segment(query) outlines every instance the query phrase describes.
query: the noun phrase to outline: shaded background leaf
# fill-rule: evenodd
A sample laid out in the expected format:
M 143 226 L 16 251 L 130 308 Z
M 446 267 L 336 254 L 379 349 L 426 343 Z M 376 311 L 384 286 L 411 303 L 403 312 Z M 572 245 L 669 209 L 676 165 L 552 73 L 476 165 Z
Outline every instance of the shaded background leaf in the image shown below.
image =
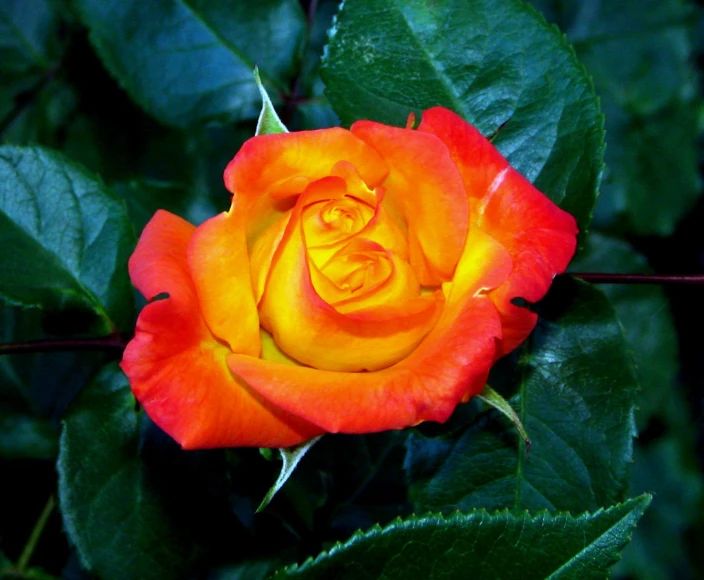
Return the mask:
M 302 45 L 305 23 L 299 4 L 293 0 L 265 0 L 256 2 L 212 0 L 159 0 L 147 3 L 136 0 L 76 0 L 81 19 L 91 32 L 91 39 L 106 66 L 136 102 L 164 123 L 182 127 L 215 122 L 222 123 L 257 117 L 259 110 L 259 94 L 251 74 L 255 64 L 260 68 L 262 79 L 274 97 L 287 91 Z
M 344 124 L 362 118 L 403 126 L 409 113 L 440 105 L 451 108 L 489 137 L 510 163 L 553 200 L 576 217 L 583 233 L 589 224 L 602 169 L 603 147 L 603 121 L 591 83 L 570 47 L 556 29 L 547 26 L 539 14 L 518 0 L 440 0 L 428 3 L 422 0 L 380 0 L 373 2 L 344 2 L 330 34 L 322 71 L 328 98 Z
M 595 219 L 598 226 L 629 233 L 667 235 L 672 233 L 678 220 L 690 209 L 701 192 L 696 145 L 701 128 L 697 118 L 702 102 L 693 65 L 694 4 L 683 0 L 620 0 L 616 3 L 591 0 L 530 0 L 566 33 L 593 79 L 605 114 L 607 131 L 606 170 Z

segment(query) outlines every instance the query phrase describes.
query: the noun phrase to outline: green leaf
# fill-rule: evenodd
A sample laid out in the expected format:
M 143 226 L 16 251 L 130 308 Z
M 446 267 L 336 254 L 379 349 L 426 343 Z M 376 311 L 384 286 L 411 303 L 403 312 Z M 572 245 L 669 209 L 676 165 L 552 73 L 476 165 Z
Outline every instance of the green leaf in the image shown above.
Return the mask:
M 37 116 L 36 109 L 31 102 L 41 93 L 57 92 L 44 90 L 57 65 L 61 52 L 59 30 L 59 14 L 50 0 L 36 0 L 30 3 L 23 0 L 4 0 L 0 5 L 0 131 L 3 141 L 7 140 L 6 128 L 15 126 L 13 132 L 18 133 L 29 132 L 25 126 L 27 117 Z M 46 113 L 49 117 L 48 107 Z
M 592 76 L 606 115 L 607 142 L 606 159 L 607 169 L 595 217 L 596 224 L 643 235 L 652 234 L 667 235 L 672 233 L 677 222 L 691 207 L 701 189 L 697 165 L 697 109 L 701 105 L 692 55 L 693 3 L 680 0 L 628 0 L 595 3 L 590 0 L 532 0 L 533 4 L 542 10 L 548 19 L 558 24 L 574 44 L 578 55 Z
M 69 309 L 89 312 L 99 320 L 98 330 L 104 332 L 127 327 L 132 316 L 132 292 L 125 263 L 134 245 L 134 235 L 123 203 L 94 176 L 58 153 L 38 147 L 20 147 L 6 146 L 0 148 L 0 245 L 7 250 L 0 254 L 0 297 L 11 304 L 26 307 L 38 307 L 50 311 Z
M 1 139 L 3 143 L 20 145 L 33 144 L 40 144 L 55 148 L 60 146 L 63 136 L 62 131 L 68 121 L 76 112 L 78 101 L 76 89 L 61 78 L 55 78 L 44 82 L 40 82 L 28 93 L 24 94 L 25 102 L 16 107 L 13 113 L 1 125 L 2 130 Z
M 602 195 L 595 211 L 595 223 L 600 227 L 640 235 L 669 235 L 673 233 L 678 222 L 692 207 L 701 193 L 702 183 L 698 167 L 698 138 L 700 131 L 698 125 L 699 103 L 676 99 L 653 114 L 625 113 L 604 96 L 603 102 L 606 115 L 609 140 L 606 169 Z
M 58 429 L 49 420 L 31 416 L 26 412 L 12 408 L 3 401 L 0 407 L 0 456 L 11 459 L 16 458 L 49 459 L 55 458 L 58 450 Z
M 489 137 L 511 164 L 562 207 L 574 215 L 584 233 L 589 223 L 603 166 L 603 119 L 590 81 L 563 36 L 520 0 L 378 0 L 374 2 L 344 2 L 331 33 L 322 71 L 328 98 L 344 124 L 362 118 L 403 126 L 409 113 L 440 105 L 455 111 Z
M 58 451 L 58 420 L 76 394 L 106 361 L 106 352 L 54 351 L 0 355 L 0 422 L 3 426 L 0 430 L 0 454 L 8 457 L 55 458 Z M 35 308 L 25 309 L 0 305 L 0 344 L 22 343 L 40 338 L 53 339 L 66 338 L 52 333 L 57 324 L 65 335 L 86 325 L 75 312 L 55 313 L 44 313 Z
M 79 555 L 83 566 L 104 580 L 119 579 L 159 580 L 183 576 L 196 548 L 192 539 L 174 523 L 175 510 L 153 486 L 155 475 L 139 457 L 141 423 L 146 415 L 135 410 L 136 403 L 126 378 L 114 364 L 106 367 L 79 395 L 65 418 L 57 466 L 59 477 L 59 499 L 66 532 Z
M 256 510 L 257 513 L 263 511 L 277 493 L 290 477 L 303 457 L 314 444 L 322 437 L 320 436 L 291 448 L 280 448 L 279 450 L 282 461 L 281 471 L 274 484 L 267 493 Z
M 58 34 L 59 18 L 50 0 L 34 0 L 30 3 L 23 0 L 4 0 L 0 5 L 0 77 L 2 85 L 13 79 L 35 76 L 51 69 L 59 55 Z
M 692 571 L 692 549 L 697 550 L 695 542 L 690 540 L 692 528 L 701 518 L 704 495 L 704 483 L 698 461 L 686 403 L 680 400 L 673 405 L 679 413 L 683 425 L 678 433 L 671 433 L 660 439 L 636 448 L 631 490 L 646 490 L 654 496 L 652 505 L 645 514 L 634 534 L 633 541 L 623 552 L 623 561 L 618 564 L 618 572 L 633 578 L 646 578 L 650 580 L 668 580 L 672 578 L 697 578 L 697 574 Z
M 636 415 L 639 425 L 644 426 L 650 418 L 662 411 L 676 386 L 676 376 L 679 368 L 678 357 L 677 335 L 667 299 L 661 286 L 653 285 L 600 284 L 599 288 L 604 292 L 613 306 L 624 329 L 625 336 L 632 351 L 638 377 L 642 390 L 638 397 L 638 411 Z M 584 248 L 570 266 L 572 272 L 581 272 L 646 273 L 651 271 L 645 258 L 627 243 L 595 232 L 591 234 Z
M 406 471 L 410 482 L 410 497 L 417 511 L 507 507 L 572 511 L 591 511 L 624 500 L 634 431 L 633 414 L 637 384 L 628 349 L 615 313 L 602 292 L 585 283 L 564 277 L 556 280 L 550 293 L 540 306 L 540 322 L 520 353 L 520 363 L 504 389 L 517 389 L 517 393 L 510 401 L 530 435 L 532 445 L 529 454 L 523 454 L 523 444 L 512 429 L 492 414 L 482 414 L 458 432 L 442 437 L 428 437 L 415 432 L 407 441 Z M 494 376 L 490 382 L 499 389 Z
M 308 579 L 334 578 L 341 580 L 380 578 L 387 580 L 413 578 L 436 579 L 493 578 L 529 580 L 534 579 L 600 579 L 608 576 L 608 569 L 619 557 L 619 552 L 630 539 L 630 534 L 649 503 L 650 496 L 644 495 L 621 504 L 592 514 L 579 515 L 538 513 L 534 515 L 506 511 L 490 513 L 482 509 L 465 514 L 413 516 L 404 520 L 398 519 L 385 528 L 376 527 L 365 533 L 358 533 L 345 543 L 340 544 L 301 565 L 280 571 L 274 578 L 293 577 Z
M 245 0 L 159 0 L 148 2 L 137 0 L 76 0 L 75 4 L 85 25 L 89 28 L 91 40 L 104 63 L 137 103 L 164 123 L 181 127 L 214 122 L 223 123 L 256 117 L 259 111 L 259 94 L 251 72 L 255 65 L 259 65 L 264 83 L 279 94 L 286 92 L 294 72 L 305 29 L 305 20 L 299 3 L 294 0 L 260 0 L 256 2 Z

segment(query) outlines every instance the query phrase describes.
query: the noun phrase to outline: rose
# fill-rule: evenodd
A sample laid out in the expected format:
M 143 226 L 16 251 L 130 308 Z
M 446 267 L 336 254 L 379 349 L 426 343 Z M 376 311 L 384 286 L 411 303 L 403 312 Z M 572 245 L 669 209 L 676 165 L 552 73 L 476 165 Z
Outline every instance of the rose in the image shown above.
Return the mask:
M 359 121 L 348 130 L 338 128 L 254 137 L 245 143 L 225 171 L 225 184 L 233 194 L 231 209 L 195 227 L 168 212 L 159 211 L 147 225 L 129 262 L 130 278 L 150 303 L 143 309 L 121 364 L 136 396 L 153 420 L 186 449 L 228 446 L 286 447 L 326 432 L 367 433 L 447 419 L 457 405 L 481 391 L 493 362 L 520 344 L 536 324 L 536 314 L 513 303 L 516 297 L 533 303 L 544 296 L 554 275 L 564 271 L 575 250 L 576 222 L 522 177 L 477 130 L 445 108 L 427 109 L 417 130 Z

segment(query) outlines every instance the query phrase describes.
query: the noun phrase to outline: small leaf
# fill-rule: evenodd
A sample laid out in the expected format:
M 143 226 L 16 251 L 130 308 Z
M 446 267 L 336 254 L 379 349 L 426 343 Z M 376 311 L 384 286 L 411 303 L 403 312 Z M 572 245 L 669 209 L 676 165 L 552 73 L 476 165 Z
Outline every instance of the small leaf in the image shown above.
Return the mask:
M 265 496 L 256 511 L 258 513 L 263 511 L 277 493 L 290 477 L 300 461 L 307 452 L 322 436 L 319 436 L 292 448 L 285 448 L 279 449 L 282 461 L 282 465 L 280 473 L 276 481 Z
M 65 418 L 57 466 L 59 477 L 59 499 L 66 532 L 79 555 L 83 566 L 104 580 L 156 580 L 183 576 L 197 546 L 187 531 L 183 530 L 175 520 L 178 515 L 154 486 L 155 475 L 139 457 L 140 435 L 144 414 L 135 410 L 136 403 L 126 378 L 115 365 L 107 365 L 99 374 L 76 398 Z
M 299 3 L 294 0 L 204 0 L 197 2 L 170 0 L 143 1 L 139 0 L 77 0 L 75 4 L 82 20 L 89 30 L 91 40 L 106 67 L 118 80 L 134 100 L 163 123 L 180 127 L 212 123 L 224 123 L 257 117 L 259 95 L 251 71 L 256 63 L 260 68 L 263 81 L 280 94 L 287 91 L 290 78 L 294 75 L 298 55 L 305 30 L 305 19 Z
M 603 166 L 603 120 L 592 84 L 564 37 L 533 9 L 520 0 L 376 0 L 372 2 L 344 2 L 331 31 L 321 74 L 327 86 L 326 95 L 344 124 L 363 118 L 403 127 L 411 110 L 419 117 L 423 109 L 441 105 L 453 110 L 491 139 L 512 165 L 549 197 L 575 216 L 583 233 L 589 225 Z
M 600 291 L 585 283 L 563 277 L 556 280 L 548 296 L 539 306 L 540 321 L 521 352 L 517 370 L 510 369 L 501 386 L 497 372 L 490 379 L 495 388 L 518 393 L 509 400 L 531 436 L 531 454 L 524 454 L 513 433 L 489 414 L 482 414 L 458 431 L 446 436 L 432 437 L 412 432 L 407 441 L 406 471 L 410 482 L 409 496 L 417 511 L 467 509 L 478 507 L 582 512 L 591 511 L 623 500 L 626 496 L 629 467 L 632 459 L 633 415 L 637 383 L 628 348 L 613 309 Z
M 413 516 L 404 520 L 398 519 L 383 529 L 378 526 L 365 533 L 360 533 L 301 565 L 279 571 L 274 578 L 294 577 L 303 579 L 332 578 L 339 580 L 382 578 L 386 580 L 421 578 L 430 580 L 475 578 L 480 579 L 501 578 L 505 580 L 560 579 L 600 579 L 608 576 L 608 568 L 618 560 L 620 551 L 630 539 L 632 530 L 650 502 L 650 496 L 644 495 L 608 509 L 581 515 L 539 513 L 534 515 L 506 511 L 491 513 L 481 509 L 465 514 L 455 513 L 448 517 L 437 515 Z
M 133 295 L 126 268 L 127 259 L 134 245 L 134 234 L 123 203 L 94 176 L 58 153 L 39 147 L 21 147 L 5 146 L 0 148 L 0 244 L 5 250 L 0 253 L 0 297 L 10 304 L 25 307 L 38 307 L 47 311 L 70 312 L 74 318 L 86 312 L 100 322 L 96 331 L 105 333 L 128 326 L 132 313 Z M 88 319 L 84 328 L 77 331 L 87 331 L 90 325 Z
M 262 108 L 258 120 L 256 128 L 255 135 L 265 135 L 272 134 L 287 133 L 288 130 L 281 120 L 276 112 L 266 89 L 261 81 L 259 71 L 256 66 L 253 74 L 262 99 Z

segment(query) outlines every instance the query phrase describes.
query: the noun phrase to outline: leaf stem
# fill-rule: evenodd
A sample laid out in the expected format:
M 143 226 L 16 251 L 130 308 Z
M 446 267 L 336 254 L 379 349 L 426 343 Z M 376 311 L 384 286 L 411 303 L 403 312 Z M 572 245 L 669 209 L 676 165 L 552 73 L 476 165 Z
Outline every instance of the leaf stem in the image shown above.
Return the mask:
M 120 336 L 110 335 L 112 336 L 81 339 L 54 339 L 31 341 L 15 343 L 0 344 L 0 355 L 7 354 L 26 354 L 38 352 L 57 351 L 92 350 L 114 350 L 123 351 L 126 345 L 126 341 Z
M 680 274 L 633 274 L 611 273 L 569 273 L 574 277 L 579 278 L 587 282 L 599 284 L 660 284 L 675 285 L 704 284 L 704 274 L 678 275 Z
M 23 549 L 16 566 L 16 571 L 22 576 L 32 556 L 40 537 L 51 514 L 56 504 L 53 493 L 49 498 L 44 508 L 34 526 L 27 542 Z

